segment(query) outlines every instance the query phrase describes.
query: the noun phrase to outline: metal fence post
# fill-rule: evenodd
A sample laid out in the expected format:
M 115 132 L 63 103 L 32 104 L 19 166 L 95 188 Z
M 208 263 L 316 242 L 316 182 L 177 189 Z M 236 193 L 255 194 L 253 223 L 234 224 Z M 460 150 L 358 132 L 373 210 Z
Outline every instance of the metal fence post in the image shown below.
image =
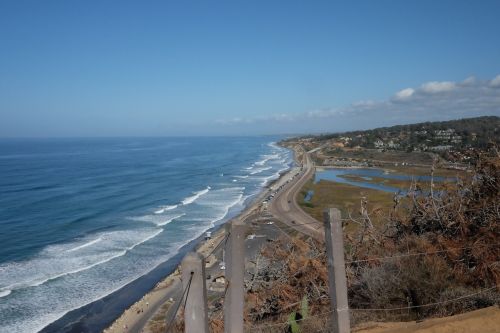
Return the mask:
M 184 314 L 185 330 L 186 333 L 209 333 L 208 320 L 208 315 L 207 294 L 205 282 L 205 261 L 202 255 L 198 253 L 192 252 L 186 255 L 183 260 L 181 265 L 182 269 L 182 282 L 184 290 L 189 289 L 187 292 Z
M 325 241 L 327 256 L 327 262 L 329 278 L 329 290 L 331 302 L 333 331 L 336 333 L 350 333 L 350 322 L 348 306 L 347 289 L 347 284 L 344 255 L 344 248 L 342 226 L 341 215 L 339 210 L 335 208 L 331 208 L 324 211 Z
M 224 301 L 224 333 L 243 333 L 244 296 L 244 279 L 245 257 L 245 239 L 246 225 L 238 219 L 226 225 L 227 231 L 229 235 L 226 252 L 226 268 L 227 292 Z

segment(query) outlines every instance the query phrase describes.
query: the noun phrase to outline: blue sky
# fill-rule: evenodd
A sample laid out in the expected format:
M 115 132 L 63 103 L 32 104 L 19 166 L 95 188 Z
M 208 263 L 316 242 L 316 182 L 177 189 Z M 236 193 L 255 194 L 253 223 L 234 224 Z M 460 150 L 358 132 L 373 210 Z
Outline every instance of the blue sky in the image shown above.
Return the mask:
M 294 133 L 337 131 L 419 121 L 449 119 L 487 114 L 500 115 L 500 5 L 500 1 L 242 1 L 0 1 L 0 137 L 211 135 Z

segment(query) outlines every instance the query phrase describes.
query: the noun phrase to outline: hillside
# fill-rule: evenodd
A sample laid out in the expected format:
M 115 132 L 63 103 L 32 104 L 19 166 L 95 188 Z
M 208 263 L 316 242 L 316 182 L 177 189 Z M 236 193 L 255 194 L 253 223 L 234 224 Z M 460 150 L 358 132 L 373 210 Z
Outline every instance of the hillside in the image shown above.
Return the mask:
M 320 146 L 325 147 L 325 152 L 337 150 L 340 148 L 357 149 L 361 148 L 388 151 L 421 152 L 430 152 L 438 154 L 450 161 L 457 162 L 466 162 L 479 150 L 484 149 L 491 143 L 498 145 L 500 141 L 500 117 L 494 116 L 485 116 L 483 117 L 471 118 L 439 122 L 429 122 L 378 128 L 369 130 L 345 132 L 302 137 L 300 141 L 311 149 Z

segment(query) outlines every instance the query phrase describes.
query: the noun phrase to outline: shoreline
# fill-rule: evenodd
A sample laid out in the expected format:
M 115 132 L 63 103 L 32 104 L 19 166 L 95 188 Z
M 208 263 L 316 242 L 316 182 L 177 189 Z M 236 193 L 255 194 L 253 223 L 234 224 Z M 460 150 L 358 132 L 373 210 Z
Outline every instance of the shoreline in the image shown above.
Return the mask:
M 102 331 L 106 333 L 133 332 L 149 332 L 147 326 L 150 321 L 167 302 L 170 307 L 177 300 L 181 290 L 180 269 L 180 260 L 174 271 L 162 278 L 151 290 L 147 292 L 136 302 L 129 307 L 107 327 Z M 212 231 L 212 238 L 207 240 L 202 235 L 199 239 L 193 241 L 196 243 L 192 250 L 205 256 L 213 249 L 217 247 L 224 238 L 225 232 L 224 226 L 228 223 L 236 219 L 244 219 L 260 208 L 262 202 L 271 190 L 270 188 L 276 183 L 280 181 L 285 175 L 293 169 L 291 165 L 287 170 L 280 172 L 278 178 L 271 180 L 268 184 L 264 185 L 261 191 L 255 195 L 244 209 L 231 218 L 208 231 Z M 211 258 L 207 264 L 211 268 L 218 260 Z M 212 255 L 216 256 L 216 252 Z M 182 257 L 187 253 L 185 252 Z
M 91 302 L 76 309 L 70 310 L 61 317 L 42 328 L 39 332 L 43 333 L 56 332 L 65 332 L 69 333 L 78 332 L 124 332 L 124 326 L 131 327 L 129 318 L 137 317 L 137 307 L 142 304 L 150 303 L 146 308 L 153 309 L 164 304 L 166 295 L 171 293 L 171 289 L 176 285 L 175 279 L 182 259 L 189 251 L 206 252 L 216 246 L 215 241 L 219 239 L 224 232 L 223 226 L 234 219 L 248 216 L 258 208 L 267 194 L 271 191 L 271 187 L 294 168 L 295 158 L 286 169 L 279 171 L 276 179 L 269 180 L 259 191 L 247 199 L 242 210 L 238 212 L 229 213 L 221 223 L 207 230 L 212 232 L 212 239 L 208 241 L 204 239 L 205 232 L 181 247 L 177 253 L 167 260 L 154 268 L 151 271 L 109 294 L 97 300 Z M 128 319 L 125 325 L 117 326 L 117 323 L 122 322 L 124 317 Z M 149 311 L 147 321 L 155 316 L 153 312 Z M 120 330 L 112 330 L 113 327 L 120 327 Z M 282 147 L 289 150 L 294 153 L 293 149 Z M 152 300 L 160 305 L 153 304 Z

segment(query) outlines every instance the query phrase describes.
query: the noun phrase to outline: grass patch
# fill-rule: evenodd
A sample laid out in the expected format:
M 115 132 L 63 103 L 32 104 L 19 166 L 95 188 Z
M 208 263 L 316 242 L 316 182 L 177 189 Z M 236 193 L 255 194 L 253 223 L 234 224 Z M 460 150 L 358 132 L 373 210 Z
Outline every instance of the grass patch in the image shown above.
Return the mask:
M 331 181 L 322 180 L 315 184 L 310 180 L 305 184 L 300 193 L 301 195 L 298 201 L 304 211 L 319 221 L 323 221 L 323 211 L 328 208 L 337 208 L 341 211 L 343 219 L 350 215 L 355 218 L 360 218 L 361 198 L 366 197 L 368 201 L 368 209 L 373 217 L 373 223 L 378 224 L 383 223 L 384 218 L 375 213 L 384 210 L 386 211 L 392 207 L 393 203 L 393 194 L 377 190 L 362 188 L 347 184 L 343 184 Z M 309 202 L 304 202 L 304 193 L 310 190 L 314 190 L 314 194 Z M 356 230 L 357 226 L 349 223 L 346 227 L 346 232 L 352 232 Z

